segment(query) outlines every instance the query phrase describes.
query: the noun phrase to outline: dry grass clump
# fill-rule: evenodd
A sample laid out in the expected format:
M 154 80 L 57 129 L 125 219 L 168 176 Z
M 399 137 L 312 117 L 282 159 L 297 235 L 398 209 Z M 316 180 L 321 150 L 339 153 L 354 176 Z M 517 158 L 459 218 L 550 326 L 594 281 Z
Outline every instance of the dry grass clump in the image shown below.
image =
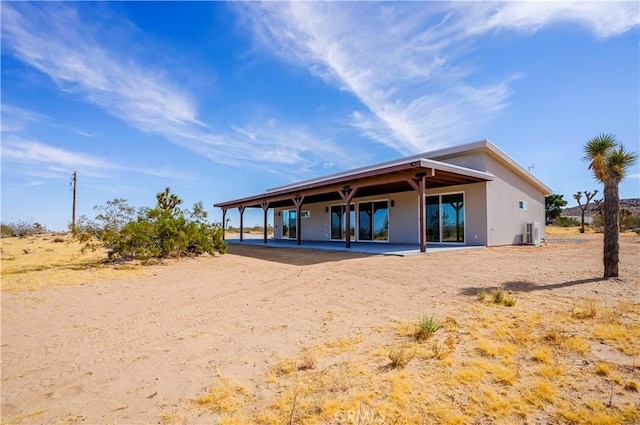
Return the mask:
M 225 377 L 220 377 L 217 381 L 209 390 L 206 394 L 194 400 L 195 404 L 205 407 L 215 413 L 222 414 L 227 414 L 236 412 L 250 401 L 251 397 L 245 387 L 240 385 Z
M 608 376 L 611 374 L 611 370 L 609 364 L 605 363 L 607 362 L 598 361 L 595 365 L 595 372 L 597 375 L 604 376 Z
M 429 316 L 423 315 L 420 319 L 416 325 L 414 336 L 417 341 L 423 341 L 429 338 L 439 330 L 442 328 L 442 324 L 438 320 L 434 318 L 434 315 Z
M 535 348 L 532 352 L 532 358 L 540 363 L 547 365 L 554 363 L 555 354 L 553 348 L 549 346 L 540 346 Z
M 576 319 L 582 320 L 585 319 L 591 319 L 596 317 L 598 309 L 596 300 L 590 299 L 573 305 L 572 310 L 571 316 Z
M 316 368 L 317 360 L 316 347 L 312 345 L 313 346 L 304 346 L 301 351 L 300 358 L 298 364 L 298 370 L 307 370 Z
M 512 291 L 506 292 L 501 288 L 497 288 L 499 289 L 488 292 L 481 290 L 477 292 L 477 297 L 479 301 L 484 301 L 488 298 L 490 298 L 494 304 L 503 305 L 508 307 L 512 307 L 516 305 L 517 301 L 514 297 L 510 296 L 511 292 Z
M 390 361 L 389 367 L 393 369 L 401 369 L 405 367 L 416 355 L 417 348 L 414 344 L 412 347 L 405 343 L 391 347 L 389 351 L 388 357 Z

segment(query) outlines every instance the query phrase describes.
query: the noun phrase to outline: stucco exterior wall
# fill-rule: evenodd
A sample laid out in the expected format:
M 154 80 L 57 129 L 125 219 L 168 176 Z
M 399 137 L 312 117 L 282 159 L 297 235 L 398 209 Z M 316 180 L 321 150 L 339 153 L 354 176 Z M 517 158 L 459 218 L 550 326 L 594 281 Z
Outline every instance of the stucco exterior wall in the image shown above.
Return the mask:
M 487 195 L 488 203 L 487 208 L 488 246 L 519 244 L 522 240 L 525 224 L 529 222 L 540 223 L 541 237 L 545 235 L 545 219 L 544 194 L 534 188 L 523 179 L 501 163 L 489 157 L 488 169 L 496 178 L 492 181 L 487 183 Z M 527 201 L 527 210 L 522 210 L 519 206 L 519 201 Z
M 393 243 L 412 244 L 419 244 L 418 221 L 418 192 L 414 191 L 392 194 L 388 199 L 393 199 L 395 206 L 390 208 L 389 223 L 389 242 Z
M 310 211 L 310 217 L 301 219 L 301 226 L 302 230 L 301 237 L 303 240 L 324 241 L 330 240 L 330 224 L 329 222 L 330 214 L 325 211 L 325 207 L 331 203 L 315 203 L 313 204 L 302 204 L 302 211 Z M 274 239 L 282 239 L 282 219 L 281 212 L 289 208 L 274 209 Z M 290 209 L 294 209 L 292 206 Z

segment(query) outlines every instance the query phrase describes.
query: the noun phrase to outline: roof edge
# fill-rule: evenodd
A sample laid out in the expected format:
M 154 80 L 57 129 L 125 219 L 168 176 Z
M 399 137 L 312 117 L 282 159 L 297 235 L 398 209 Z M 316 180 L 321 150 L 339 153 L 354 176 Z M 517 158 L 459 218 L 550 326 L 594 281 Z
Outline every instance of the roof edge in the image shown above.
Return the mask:
M 546 195 L 550 195 L 554 192 L 545 184 L 511 157 L 493 143 L 488 139 L 484 139 L 479 141 L 473 142 L 467 144 L 450 147 L 424 153 L 427 157 L 436 159 L 443 157 L 449 157 L 471 152 L 477 150 L 487 150 L 493 157 L 498 159 L 510 168 L 514 172 L 530 182 Z

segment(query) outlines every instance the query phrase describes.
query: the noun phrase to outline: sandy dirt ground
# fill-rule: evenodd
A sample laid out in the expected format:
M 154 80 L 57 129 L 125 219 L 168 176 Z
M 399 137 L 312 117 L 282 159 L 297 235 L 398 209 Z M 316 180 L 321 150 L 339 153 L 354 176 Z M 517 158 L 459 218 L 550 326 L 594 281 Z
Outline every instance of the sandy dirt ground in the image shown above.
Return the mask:
M 478 291 L 502 287 L 519 299 L 514 308 L 543 313 L 548 309 L 567 310 L 580 299 L 598 299 L 604 304 L 623 303 L 637 310 L 640 297 L 640 237 L 632 235 L 621 237 L 621 279 L 601 281 L 602 235 L 575 235 L 537 247 L 529 246 L 501 247 L 403 257 L 391 257 L 230 245 L 228 255 L 176 261 L 147 267 L 144 274 L 59 287 L 2 293 L 1 423 L 216 423 L 215 412 L 198 406 L 192 401 L 203 395 L 218 376 L 230 377 L 255 396 L 244 406 L 246 418 L 251 418 L 251 410 L 268 405 L 273 393 L 265 376 L 278 359 L 296 357 L 304 345 L 319 345 L 356 335 L 372 345 L 384 343 L 385 334 L 378 328 L 413 321 L 424 314 L 456 318 L 458 323 L 473 323 Z M 598 355 L 612 362 L 635 362 L 625 380 L 639 380 L 633 345 L 627 353 L 589 350 L 588 355 Z M 637 391 L 623 392 L 627 404 L 640 406 Z M 524 422 L 544 424 L 546 415 L 538 423 L 531 414 Z

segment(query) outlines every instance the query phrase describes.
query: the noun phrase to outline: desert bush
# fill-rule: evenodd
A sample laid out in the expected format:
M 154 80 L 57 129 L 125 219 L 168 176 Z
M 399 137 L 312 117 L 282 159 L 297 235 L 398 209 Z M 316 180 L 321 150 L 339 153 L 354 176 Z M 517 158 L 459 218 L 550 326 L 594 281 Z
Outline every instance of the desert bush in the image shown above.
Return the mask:
M 192 210 L 183 210 L 178 207 L 183 202 L 166 187 L 165 191 L 157 194 L 157 205 L 153 208 L 141 208 L 137 211 L 123 199 L 116 199 L 109 201 L 103 206 L 93 207 L 98 213 L 94 221 L 81 216 L 73 230 L 74 238 L 85 244 L 84 249 L 95 250 L 99 248 L 106 248 L 109 258 L 127 260 L 135 259 L 144 260 L 155 258 L 194 256 L 206 253 L 213 255 L 217 250 L 220 254 L 226 252 L 226 244 L 222 238 L 222 230 L 219 224 L 207 222 L 207 214 L 201 202 L 195 204 Z
M 561 227 L 575 227 L 580 226 L 581 222 L 576 219 L 561 216 L 556 218 L 555 223 L 557 225 Z
M 8 223 L 2 223 L 1 228 L 1 233 L 2 237 L 13 236 L 17 236 L 21 237 L 34 235 L 42 233 L 48 231 L 44 226 L 37 222 L 30 222 L 19 220 L 14 222 Z
M 416 326 L 414 336 L 416 340 L 421 341 L 426 340 L 442 327 L 442 325 L 432 314 L 431 317 L 423 315 L 420 319 Z
M 13 236 L 13 229 L 7 224 L 2 223 L 0 226 L 0 236 L 2 237 L 6 237 Z
M 634 215 L 632 211 L 628 209 L 624 208 L 620 210 L 620 230 L 623 231 L 636 229 L 636 231 L 640 230 L 640 216 Z

